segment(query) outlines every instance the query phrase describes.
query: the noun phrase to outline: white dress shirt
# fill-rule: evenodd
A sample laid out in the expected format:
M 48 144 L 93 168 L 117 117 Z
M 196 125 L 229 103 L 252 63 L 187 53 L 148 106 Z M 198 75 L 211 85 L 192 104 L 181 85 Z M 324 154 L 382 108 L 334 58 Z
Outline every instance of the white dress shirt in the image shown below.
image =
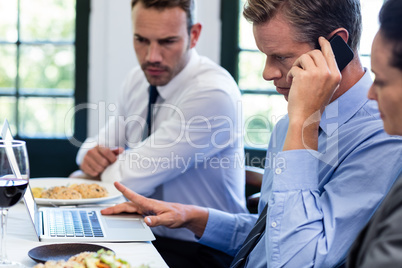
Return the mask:
M 165 86 L 158 86 L 159 97 L 153 110 L 152 130 L 150 136 L 142 141 L 143 130 L 146 124 L 149 84 L 140 68 L 133 69 L 126 79 L 118 106 L 118 116 L 112 118 L 96 137 L 87 139 L 76 156 L 79 165 L 87 151 L 97 145 L 112 147 L 118 146 L 126 148 L 115 163 L 109 166 L 101 175 L 102 181 L 120 181 L 129 188 L 143 195 L 167 201 L 203 206 L 234 213 L 247 212 L 245 205 L 245 189 L 244 152 L 242 140 L 242 117 L 240 93 L 235 82 L 228 72 L 207 58 L 200 56 L 192 49 L 190 60 L 186 67 Z M 174 238 L 195 241 L 193 233 L 185 229 L 171 230 L 164 227 L 153 228 L 154 234 Z

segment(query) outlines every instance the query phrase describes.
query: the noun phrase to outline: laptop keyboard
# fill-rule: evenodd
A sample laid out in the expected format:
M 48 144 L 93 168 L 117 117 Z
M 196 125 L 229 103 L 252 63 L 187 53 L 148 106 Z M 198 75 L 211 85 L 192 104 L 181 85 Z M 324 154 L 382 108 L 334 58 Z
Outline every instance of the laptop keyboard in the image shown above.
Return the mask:
M 102 237 L 104 236 L 100 225 L 99 220 L 95 211 L 66 210 L 62 211 L 56 210 L 51 210 L 48 217 L 49 221 L 48 223 L 50 236 L 55 237 Z

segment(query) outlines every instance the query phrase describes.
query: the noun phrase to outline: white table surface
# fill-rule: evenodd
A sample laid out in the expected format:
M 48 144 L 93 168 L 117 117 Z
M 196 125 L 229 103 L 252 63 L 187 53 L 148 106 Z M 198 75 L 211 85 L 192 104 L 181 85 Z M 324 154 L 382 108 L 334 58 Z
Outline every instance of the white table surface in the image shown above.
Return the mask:
M 29 218 L 28 213 L 24 204 L 20 202 L 16 205 L 10 208 L 9 212 L 7 228 L 6 245 L 8 257 L 9 260 L 16 261 L 21 263 L 28 267 L 33 267 L 37 263 L 28 256 L 28 251 L 35 247 L 53 243 L 39 242 Z M 131 243 L 96 243 L 96 244 L 108 247 L 114 251 L 117 257 L 121 258 L 129 262 L 134 268 L 143 264 L 148 265 L 152 268 L 160 268 L 168 267 L 151 242 L 133 242 Z

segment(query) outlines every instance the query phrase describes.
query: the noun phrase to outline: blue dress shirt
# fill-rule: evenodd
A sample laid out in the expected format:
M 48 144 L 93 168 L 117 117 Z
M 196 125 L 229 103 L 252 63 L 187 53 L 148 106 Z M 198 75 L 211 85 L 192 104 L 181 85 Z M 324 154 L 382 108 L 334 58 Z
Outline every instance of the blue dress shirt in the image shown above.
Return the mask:
M 304 150 L 282 151 L 288 125 L 288 116 L 279 121 L 271 137 L 267 153 L 266 164 L 259 207 L 259 212 L 268 202 L 267 225 L 265 233 L 247 259 L 246 267 L 334 267 L 343 263 L 347 252 L 359 232 L 368 221 L 392 185 L 402 165 L 402 138 L 389 136 L 385 133 L 376 102 L 368 100 L 366 96 L 372 81 L 367 71 L 361 80 L 334 102 L 327 106 L 320 123 L 319 142 L 318 151 Z M 245 214 L 229 214 L 211 209 L 206 229 L 199 242 L 234 255 L 240 248 L 246 236 L 253 226 L 256 218 Z

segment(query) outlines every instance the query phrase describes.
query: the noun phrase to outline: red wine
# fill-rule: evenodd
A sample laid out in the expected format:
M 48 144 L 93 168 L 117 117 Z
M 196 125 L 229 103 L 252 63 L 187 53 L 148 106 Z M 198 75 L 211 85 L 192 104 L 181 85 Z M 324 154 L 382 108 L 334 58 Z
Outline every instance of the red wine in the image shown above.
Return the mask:
M 10 207 L 16 204 L 23 196 L 27 187 L 28 183 L 29 182 L 25 180 L 5 179 L 0 179 L 0 207 L 5 208 Z

